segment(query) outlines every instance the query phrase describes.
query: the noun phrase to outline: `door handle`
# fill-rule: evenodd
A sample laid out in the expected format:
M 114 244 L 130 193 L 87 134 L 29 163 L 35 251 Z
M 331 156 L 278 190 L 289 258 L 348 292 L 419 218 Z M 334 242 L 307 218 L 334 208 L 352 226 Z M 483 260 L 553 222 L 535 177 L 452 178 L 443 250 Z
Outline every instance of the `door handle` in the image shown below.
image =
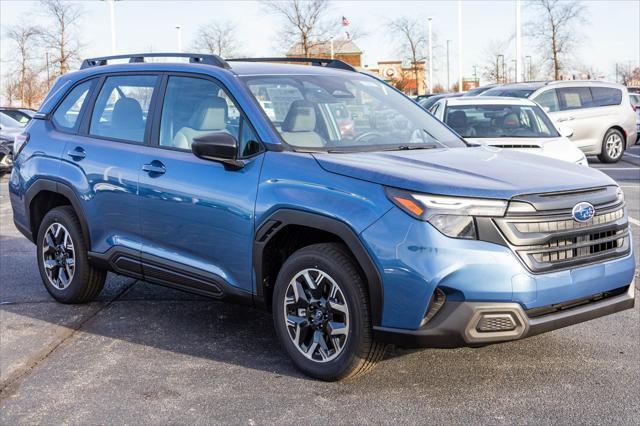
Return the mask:
M 165 173 L 166 169 L 163 163 L 157 160 L 155 160 L 150 163 L 144 164 L 142 168 L 142 170 L 150 174 L 151 175 L 160 175 Z
M 67 151 L 67 156 L 68 156 L 73 159 L 73 160 L 78 161 L 86 157 L 86 153 L 84 149 L 81 147 L 76 147 L 75 149 L 68 152 Z

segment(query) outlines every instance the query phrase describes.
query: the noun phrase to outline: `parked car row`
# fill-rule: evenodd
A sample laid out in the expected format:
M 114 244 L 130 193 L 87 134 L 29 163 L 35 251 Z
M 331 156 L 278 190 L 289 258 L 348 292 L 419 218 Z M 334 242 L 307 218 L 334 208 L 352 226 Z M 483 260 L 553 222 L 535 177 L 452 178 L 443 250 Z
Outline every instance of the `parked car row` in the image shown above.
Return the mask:
M 640 94 L 628 94 L 626 87 L 618 84 L 596 81 L 552 81 L 548 82 L 533 82 L 483 86 L 463 94 L 445 94 L 430 97 L 419 103 L 425 108 L 433 112 L 435 105 L 443 99 L 459 96 L 469 97 L 480 96 L 526 98 L 536 102 L 544 110 L 555 125 L 571 127 L 572 132 L 569 141 L 587 155 L 597 155 L 601 162 L 614 163 L 621 159 L 625 149 L 637 142 L 640 132 Z

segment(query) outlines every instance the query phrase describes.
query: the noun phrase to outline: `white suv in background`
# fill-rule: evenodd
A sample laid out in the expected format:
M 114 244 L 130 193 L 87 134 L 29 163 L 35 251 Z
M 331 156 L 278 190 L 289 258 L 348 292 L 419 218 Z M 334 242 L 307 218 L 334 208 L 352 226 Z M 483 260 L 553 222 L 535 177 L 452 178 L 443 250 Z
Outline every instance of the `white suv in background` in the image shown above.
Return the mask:
M 528 98 L 540 104 L 556 125 L 566 125 L 573 129 L 571 141 L 587 155 L 597 155 L 602 162 L 611 163 L 619 161 L 622 157 L 624 150 L 636 142 L 636 119 L 626 87 L 618 84 L 595 81 L 586 81 L 574 80 L 566 81 L 519 83 L 499 86 L 485 92 L 480 96 L 502 96 Z
M 585 154 L 566 138 L 572 134 L 572 129 L 564 126 L 556 128 L 542 108 L 531 100 L 515 98 L 475 96 L 476 97 L 458 97 L 441 99 L 428 110 L 464 138 L 467 142 L 499 148 L 511 149 L 553 158 L 581 165 L 588 166 Z

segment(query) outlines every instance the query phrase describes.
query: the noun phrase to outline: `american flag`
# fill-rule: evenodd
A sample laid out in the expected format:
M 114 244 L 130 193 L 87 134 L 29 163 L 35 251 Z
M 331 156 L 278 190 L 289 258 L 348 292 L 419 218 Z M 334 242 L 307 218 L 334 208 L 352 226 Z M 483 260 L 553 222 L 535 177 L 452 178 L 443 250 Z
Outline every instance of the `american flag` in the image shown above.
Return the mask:
M 342 26 L 349 26 L 350 24 L 349 20 L 344 16 L 342 16 Z

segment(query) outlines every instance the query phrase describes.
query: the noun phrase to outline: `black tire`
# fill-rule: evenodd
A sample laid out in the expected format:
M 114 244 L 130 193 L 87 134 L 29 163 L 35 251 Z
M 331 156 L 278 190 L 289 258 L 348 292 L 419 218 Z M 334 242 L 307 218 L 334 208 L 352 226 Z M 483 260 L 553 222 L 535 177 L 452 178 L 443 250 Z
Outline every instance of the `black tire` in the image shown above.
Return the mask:
M 602 147 L 601 154 L 598 155 L 599 160 L 604 163 L 617 163 L 622 157 L 624 153 L 626 146 L 626 140 L 623 134 L 619 130 L 615 129 L 609 129 L 605 134 L 602 143 Z M 617 137 L 620 140 L 622 145 L 621 148 L 612 155 L 607 148 L 609 138 L 613 138 Z
M 333 381 L 354 377 L 370 370 L 376 362 L 383 358 L 385 351 L 385 344 L 374 341 L 373 337 L 369 304 L 365 284 L 354 259 L 343 245 L 334 243 L 310 245 L 297 251 L 288 258 L 279 272 L 274 290 L 272 306 L 276 331 L 280 341 L 296 367 L 306 375 L 322 380 Z M 349 329 L 341 351 L 334 351 L 338 354 L 334 359 L 323 361 L 315 361 L 306 357 L 292 340 L 285 318 L 285 300 L 289 284 L 300 272 L 310 268 L 319 270 L 327 274 L 339 287 L 344 300 L 348 307 L 348 317 Z
M 71 206 L 62 206 L 50 210 L 43 219 L 38 230 L 37 241 L 37 257 L 40 274 L 46 289 L 56 301 L 67 304 L 85 303 L 94 299 L 101 291 L 104 285 L 106 277 L 106 271 L 95 267 L 89 263 L 86 244 L 81 228 L 79 220 Z M 74 248 L 74 271 L 65 288 L 58 288 L 49 277 L 46 272 L 44 254 L 46 243 L 45 239 L 47 231 L 53 224 L 61 224 L 67 232 Z

